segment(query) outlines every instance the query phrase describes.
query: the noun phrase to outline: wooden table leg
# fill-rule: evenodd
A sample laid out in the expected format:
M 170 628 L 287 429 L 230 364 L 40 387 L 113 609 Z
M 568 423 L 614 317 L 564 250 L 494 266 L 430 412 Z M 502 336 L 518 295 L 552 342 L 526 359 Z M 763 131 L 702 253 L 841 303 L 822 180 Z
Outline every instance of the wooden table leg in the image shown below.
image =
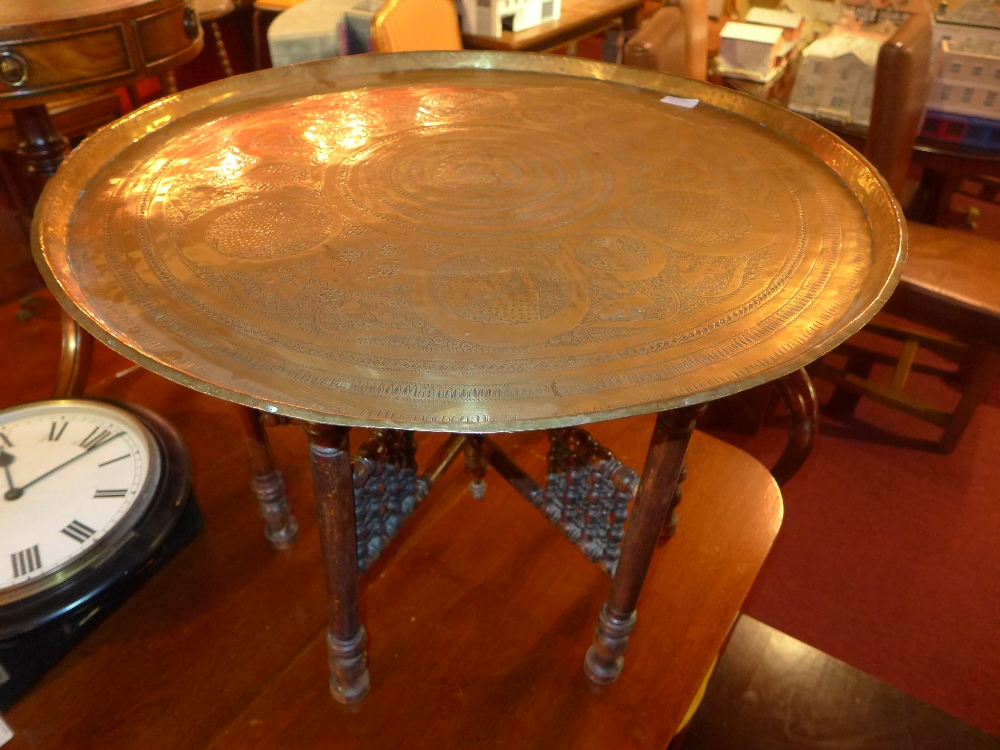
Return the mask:
M 18 138 L 16 151 L 29 186 L 31 200 L 36 203 L 42 190 L 64 159 L 70 145 L 66 137 L 59 131 L 44 103 L 11 110 Z M 56 385 L 53 394 L 54 398 L 67 398 L 82 394 L 89 372 L 94 339 L 63 311 L 62 316 L 62 348 Z
M 775 381 L 775 385 L 787 408 L 790 422 L 790 435 L 786 446 L 771 472 L 781 487 L 802 467 L 811 452 L 819 429 L 819 405 L 811 380 L 805 369 L 800 369 Z
M 251 486 L 258 503 L 261 515 L 265 521 L 265 536 L 274 549 L 289 549 L 298 538 L 298 521 L 292 516 L 285 490 L 284 479 L 275 466 L 273 456 L 260 413 L 255 409 L 243 406 L 237 406 L 240 417 L 252 475 Z
M 66 398 L 78 396 L 83 393 L 90 371 L 94 341 L 93 337 L 87 332 L 71 317 L 64 310 L 61 314 L 62 330 L 61 351 L 56 384 L 53 393 L 53 398 Z
M 986 397 L 1000 369 L 1000 350 L 983 346 L 976 349 L 973 355 L 976 359 L 976 363 L 969 373 L 970 377 L 963 389 L 963 394 L 946 427 L 938 445 L 938 450 L 945 454 L 950 454 L 956 446 L 977 407 Z
M 361 623 L 359 605 L 357 545 L 352 468 L 349 441 L 350 428 L 310 423 L 302 423 L 309 440 L 318 524 L 326 583 L 329 627 L 327 635 L 331 693 L 338 702 L 349 704 L 361 700 L 369 690 L 369 676 L 365 651 L 366 633 Z
M 488 463 L 483 450 L 483 435 L 469 435 L 464 444 L 466 467 L 473 478 L 470 484 L 470 492 L 475 499 L 484 499 L 487 487 L 485 478 L 488 468 Z
M 16 127 L 18 140 L 16 152 L 22 161 L 23 168 L 28 178 L 33 200 L 37 200 L 50 177 L 54 175 L 69 148 L 69 142 L 57 129 L 45 105 L 39 104 L 11 110 Z
M 687 447 L 697 417 L 706 407 L 699 405 L 663 412 L 658 415 L 633 508 L 628 523 L 621 550 L 621 557 L 612 580 L 611 592 L 599 616 L 598 626 L 586 655 L 584 667 L 589 678 L 597 684 L 606 684 L 615 681 L 621 673 L 629 636 L 636 622 L 636 606 L 660 533 L 673 502 Z

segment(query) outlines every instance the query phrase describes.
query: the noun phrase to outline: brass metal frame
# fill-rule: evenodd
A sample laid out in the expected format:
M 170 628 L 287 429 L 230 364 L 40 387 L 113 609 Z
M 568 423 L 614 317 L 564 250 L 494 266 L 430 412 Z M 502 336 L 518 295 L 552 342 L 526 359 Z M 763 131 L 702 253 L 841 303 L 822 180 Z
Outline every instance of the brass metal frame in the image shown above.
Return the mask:
M 484 433 L 562 427 L 706 402 L 783 376 L 818 358 L 857 331 L 880 308 L 898 282 L 906 245 L 906 230 L 901 210 L 885 183 L 863 157 L 836 136 L 804 118 L 770 104 L 719 87 L 657 73 L 572 58 L 527 54 L 465 51 L 412 53 L 352 57 L 269 70 L 218 82 L 146 106 L 96 134 L 72 154 L 45 190 L 34 224 L 34 248 L 37 262 L 59 301 L 80 324 L 108 346 L 157 373 L 195 389 L 265 411 L 321 423 L 452 432 Z M 721 365 L 720 355 L 687 373 L 640 386 L 597 388 L 588 399 L 561 399 L 555 382 L 543 408 L 533 410 L 515 396 L 471 401 L 447 414 L 437 407 L 404 412 L 389 393 L 381 397 L 385 410 L 345 408 L 343 389 L 326 388 L 331 400 L 342 399 L 332 406 L 282 391 L 280 376 L 259 383 L 253 368 L 221 378 L 196 355 L 131 347 L 126 334 L 114 327 L 76 275 L 83 248 L 74 246 L 71 232 L 79 203 L 97 175 L 118 157 L 153 134 L 183 134 L 185 127 L 249 108 L 317 94 L 412 82 L 425 73 L 440 82 L 453 73 L 456 80 L 468 75 L 538 74 L 538 81 L 603 81 L 617 91 L 699 99 L 699 107 L 735 114 L 749 133 L 758 125 L 802 155 L 803 163 L 825 179 L 839 180 L 850 195 L 863 224 L 855 229 L 870 240 L 870 267 L 848 298 L 839 300 L 839 314 L 825 319 L 804 317 L 796 323 L 795 337 L 789 336 L 765 358 L 735 354 Z M 472 377 L 466 385 L 475 386 L 481 382 Z

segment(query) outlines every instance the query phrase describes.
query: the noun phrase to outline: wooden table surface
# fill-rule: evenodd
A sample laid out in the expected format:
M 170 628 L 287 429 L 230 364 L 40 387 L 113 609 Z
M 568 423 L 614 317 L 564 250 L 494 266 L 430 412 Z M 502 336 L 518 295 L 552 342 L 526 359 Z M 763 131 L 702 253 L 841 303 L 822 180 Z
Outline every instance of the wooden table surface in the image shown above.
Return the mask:
M 505 31 L 498 37 L 463 34 L 463 46 L 467 49 L 489 49 L 505 51 L 524 51 L 545 52 L 599 32 L 608 27 L 618 18 L 623 18 L 626 29 L 636 28 L 635 15 L 645 0 L 563 0 L 560 18 L 516 33 Z
M 740 617 L 682 746 L 683 750 L 828 750 L 832 748 L 870 750 L 1000 750 L 1000 739 L 965 723 L 802 642 L 745 615 Z
M 206 518 L 205 531 L 87 638 L 5 716 L 16 736 L 4 750 L 86 748 L 225 748 L 276 747 L 451 748 L 506 747 L 663 749 L 724 638 L 778 530 L 781 498 L 767 474 L 751 458 L 712 438 L 695 434 L 678 534 L 656 555 L 639 608 L 639 620 L 622 680 L 602 689 L 587 681 L 580 663 L 593 631 L 593 614 L 606 596 L 608 581 L 529 504 L 491 472 L 485 500 L 470 498 L 467 475 L 455 465 L 374 568 L 362 578 L 362 608 L 369 627 L 373 691 L 363 703 L 349 709 L 333 702 L 326 687 L 324 593 L 304 434 L 294 427 L 270 430 L 302 529 L 301 541 L 288 553 L 275 553 L 267 546 L 248 486 L 246 459 L 235 433 L 238 418 L 230 406 L 140 371 L 118 378 L 107 376 L 126 363 L 102 349 L 96 359 L 97 392 L 146 404 L 173 422 L 188 442 L 194 461 L 194 486 Z M 33 305 L 40 315 L 27 323 L 14 322 L 14 305 L 1 308 L 0 345 L 24 364 L 1 396 L 3 406 L 47 395 L 58 330 L 56 306 L 49 298 Z M 648 417 L 603 425 L 594 432 L 634 466 L 641 462 L 653 423 Z M 542 433 L 507 436 L 503 445 L 531 472 L 541 471 L 548 442 Z M 739 482 L 731 471 L 756 465 L 751 482 Z M 443 436 L 421 436 L 420 455 L 425 455 Z

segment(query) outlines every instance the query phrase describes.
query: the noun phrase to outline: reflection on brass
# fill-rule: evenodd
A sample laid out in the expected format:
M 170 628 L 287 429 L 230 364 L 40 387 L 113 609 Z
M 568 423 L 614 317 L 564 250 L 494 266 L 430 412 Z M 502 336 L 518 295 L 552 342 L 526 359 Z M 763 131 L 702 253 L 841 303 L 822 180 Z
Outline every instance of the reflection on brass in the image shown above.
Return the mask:
M 894 286 L 906 244 L 901 212 L 883 182 L 855 152 L 820 127 L 776 107 L 707 84 L 577 59 L 524 54 L 435 52 L 346 58 L 262 72 L 216 83 L 146 107 L 92 137 L 73 153 L 47 190 L 36 220 L 36 253 L 64 304 L 100 339 L 156 371 L 200 390 L 271 411 L 323 422 L 480 432 L 562 426 L 705 401 L 788 373 L 830 349 L 868 320 Z M 691 110 L 660 101 L 665 93 L 702 100 Z

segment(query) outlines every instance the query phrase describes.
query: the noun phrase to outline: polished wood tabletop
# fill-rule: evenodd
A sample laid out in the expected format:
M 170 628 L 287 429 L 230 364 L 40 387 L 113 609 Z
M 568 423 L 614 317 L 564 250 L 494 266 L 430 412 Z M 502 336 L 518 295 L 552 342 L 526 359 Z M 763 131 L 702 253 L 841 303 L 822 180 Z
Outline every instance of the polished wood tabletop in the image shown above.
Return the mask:
M 37 260 L 64 305 L 99 339 L 161 374 L 214 395 L 268 411 L 325 423 L 478 433 L 565 426 L 701 402 L 790 373 L 833 347 L 864 324 L 893 289 L 906 244 L 900 209 L 882 181 L 854 151 L 806 118 L 715 86 L 601 63 L 540 55 L 458 52 L 365 56 L 264 71 L 202 87 L 144 108 L 96 135 L 73 154 L 49 186 L 36 217 Z M 660 101 L 667 93 L 690 101 Z

